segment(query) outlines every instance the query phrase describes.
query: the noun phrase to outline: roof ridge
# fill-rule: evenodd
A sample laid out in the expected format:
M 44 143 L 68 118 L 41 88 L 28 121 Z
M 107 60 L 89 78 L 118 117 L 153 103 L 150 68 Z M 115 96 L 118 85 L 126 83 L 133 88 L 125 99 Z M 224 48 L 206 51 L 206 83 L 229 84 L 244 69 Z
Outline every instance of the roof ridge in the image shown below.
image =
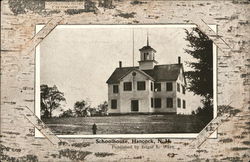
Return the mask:
M 127 66 L 129 67 L 116 67 L 116 69 L 122 69 L 125 68 L 123 69 L 128 68 L 138 68 L 140 66 L 133 66 L 135 67 L 131 66 Z
M 139 69 L 139 66 L 134 66 L 136 67 L 131 66 L 127 67 L 120 67 L 122 68 L 117 67 L 113 73 L 111 75 L 107 81 L 108 85 L 109 84 L 119 83 L 119 79 L 123 77 L 129 73 L 133 70 L 136 70 L 141 73 L 145 75 L 145 74 L 157 81 L 166 81 L 175 80 L 177 79 L 179 74 L 180 74 L 180 69 L 182 68 L 183 70 L 183 64 L 179 64 L 178 63 L 174 64 L 170 64 L 154 65 L 156 66 L 152 69 L 145 70 Z
M 184 65 L 181 63 L 182 64 L 175 63 L 177 64 L 167 64 L 155 65 L 156 66 L 160 66 L 173 65 Z

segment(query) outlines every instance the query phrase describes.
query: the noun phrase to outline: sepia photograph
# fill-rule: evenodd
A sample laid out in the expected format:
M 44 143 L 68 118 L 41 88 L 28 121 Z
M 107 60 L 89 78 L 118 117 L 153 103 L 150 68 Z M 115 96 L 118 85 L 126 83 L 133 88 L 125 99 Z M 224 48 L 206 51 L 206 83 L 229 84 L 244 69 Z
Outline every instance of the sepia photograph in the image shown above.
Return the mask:
M 88 161 L 93 162 L 172 162 L 215 161 L 250 162 L 250 121 L 250 72 L 250 27 L 250 0 L 185 0 L 61 0 L 1 0 L 1 26 L 0 111 L 0 162 L 7 162 L 52 162 Z
M 194 25 L 59 25 L 42 41 L 36 51 L 36 60 L 38 60 L 36 72 L 37 85 L 38 89 L 36 96 L 40 102 L 36 105 L 36 111 L 44 123 L 57 135 L 111 135 L 148 134 L 199 133 L 214 117 L 215 100 L 214 89 L 215 59 L 216 55 L 213 43 L 207 36 Z

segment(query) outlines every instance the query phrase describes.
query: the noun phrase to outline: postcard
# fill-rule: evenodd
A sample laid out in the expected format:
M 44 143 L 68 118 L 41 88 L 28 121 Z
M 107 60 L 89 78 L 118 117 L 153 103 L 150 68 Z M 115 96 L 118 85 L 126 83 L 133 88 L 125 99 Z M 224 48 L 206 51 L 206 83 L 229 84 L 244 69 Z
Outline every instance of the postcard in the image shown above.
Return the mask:
M 157 1 L 139 0 L 93 0 L 27 1 L 7 1 L 1 1 L 1 110 L 1 161 L 249 161 L 249 53 L 249 16 L 249 1 L 173 1 L 161 0 Z

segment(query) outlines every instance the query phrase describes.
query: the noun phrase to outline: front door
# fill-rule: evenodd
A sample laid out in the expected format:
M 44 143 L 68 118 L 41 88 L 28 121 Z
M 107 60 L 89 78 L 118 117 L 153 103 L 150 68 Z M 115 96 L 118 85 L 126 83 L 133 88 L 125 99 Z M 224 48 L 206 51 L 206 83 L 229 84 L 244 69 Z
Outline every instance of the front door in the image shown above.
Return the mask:
M 139 110 L 139 104 L 138 100 L 131 100 L 131 111 L 134 112 L 138 112 Z

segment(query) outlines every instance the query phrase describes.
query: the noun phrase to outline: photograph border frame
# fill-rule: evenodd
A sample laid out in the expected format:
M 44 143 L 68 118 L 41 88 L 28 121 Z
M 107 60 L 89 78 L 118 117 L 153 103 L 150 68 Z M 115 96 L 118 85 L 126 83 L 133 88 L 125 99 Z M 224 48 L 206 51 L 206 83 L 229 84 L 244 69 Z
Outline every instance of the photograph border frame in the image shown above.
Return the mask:
M 208 125 L 215 119 L 217 118 L 218 102 L 217 103 L 218 97 L 217 89 L 218 77 L 218 46 L 213 42 L 213 106 L 214 104 L 213 113 L 213 119 L 198 133 L 177 133 L 155 134 L 110 134 L 88 135 L 54 135 L 59 138 L 73 138 L 92 139 L 101 138 L 110 139 L 108 138 L 117 139 L 138 138 L 157 139 L 161 138 L 178 139 L 194 139 L 198 137 L 201 132 L 205 130 Z M 58 27 L 74 28 L 74 27 L 78 28 L 83 26 L 87 28 L 95 26 L 95 27 L 100 26 L 129 26 L 131 26 L 127 28 L 132 28 L 136 26 L 159 26 L 157 25 L 166 26 L 179 26 L 185 26 L 196 27 L 200 30 L 198 24 L 185 23 L 187 24 L 179 23 L 165 23 L 167 24 L 161 23 L 156 23 L 154 24 L 59 24 L 54 27 L 48 34 Z M 40 41 L 35 48 L 35 86 L 34 84 L 35 90 L 35 98 L 34 113 L 40 120 L 40 45 Z M 47 25 L 41 24 L 36 24 L 35 29 L 35 33 L 37 34 Z M 218 32 L 218 25 L 207 24 L 210 29 L 217 34 Z M 35 138 L 44 138 L 44 135 L 35 127 Z M 208 138 L 217 138 L 217 129 Z

